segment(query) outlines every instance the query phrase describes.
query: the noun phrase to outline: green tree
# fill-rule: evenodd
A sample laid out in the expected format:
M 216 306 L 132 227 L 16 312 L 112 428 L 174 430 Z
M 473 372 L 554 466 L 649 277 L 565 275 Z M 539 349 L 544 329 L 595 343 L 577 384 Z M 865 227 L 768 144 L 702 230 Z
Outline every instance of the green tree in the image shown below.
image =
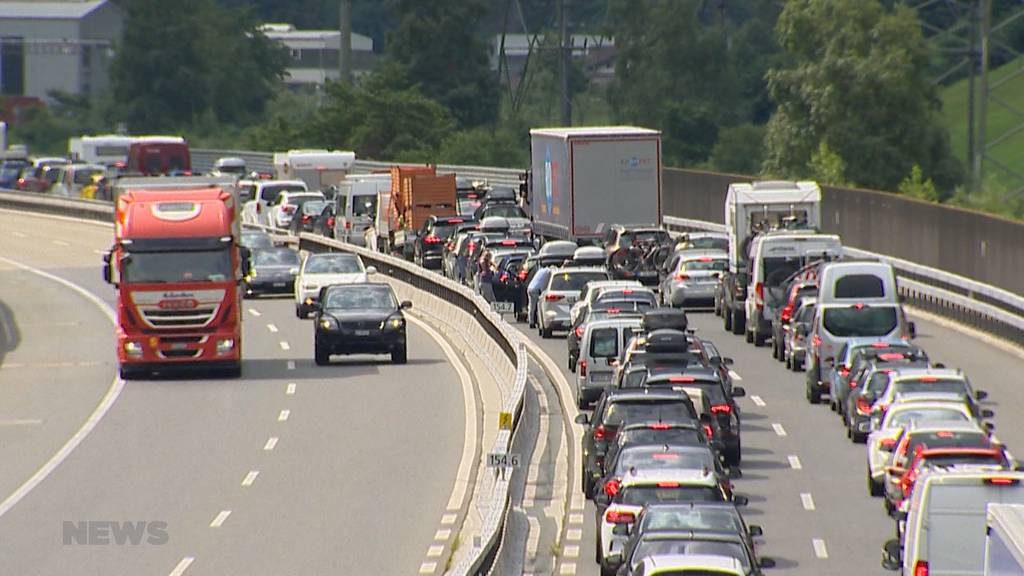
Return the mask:
M 932 180 L 924 177 L 923 171 L 919 165 L 915 164 L 912 168 L 911 172 L 900 184 L 898 189 L 901 194 L 929 201 L 936 202 L 939 200 L 938 193 Z
M 849 184 L 845 176 L 846 167 L 842 158 L 830 148 L 826 141 L 822 141 L 817 149 L 812 155 L 807 166 L 809 176 L 822 183 L 837 186 L 845 186 Z
M 405 67 L 410 80 L 420 86 L 424 96 L 440 102 L 463 127 L 473 127 L 494 122 L 497 116 L 499 93 L 496 75 L 490 68 L 488 45 L 478 36 L 477 23 L 487 13 L 488 3 L 484 0 L 447 0 L 443 2 L 425 2 L 418 0 L 389 0 L 389 6 L 398 23 L 390 36 L 386 52 L 389 58 Z
M 915 163 L 941 187 L 951 189 L 959 177 L 959 168 L 949 149 L 948 136 L 937 120 L 938 100 L 928 73 L 929 54 L 913 11 L 901 5 L 887 11 L 878 0 L 788 0 L 776 27 L 778 41 L 793 60 L 792 66 L 770 70 L 767 85 L 778 107 L 768 124 L 766 172 L 797 177 L 809 175 L 812 156 L 823 143 L 844 162 L 843 177 L 859 185 L 881 189 L 895 189 Z
M 710 165 L 715 170 L 733 174 L 750 175 L 755 175 L 760 172 L 764 154 L 764 140 L 765 130 L 763 126 L 757 126 L 749 123 L 745 123 L 734 127 L 721 130 L 712 150 L 710 158 Z

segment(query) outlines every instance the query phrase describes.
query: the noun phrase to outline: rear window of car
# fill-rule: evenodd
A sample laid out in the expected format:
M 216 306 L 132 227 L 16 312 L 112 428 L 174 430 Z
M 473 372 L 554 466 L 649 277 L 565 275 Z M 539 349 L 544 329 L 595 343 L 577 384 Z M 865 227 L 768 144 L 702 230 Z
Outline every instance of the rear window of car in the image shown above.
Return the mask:
M 797 316 L 797 320 L 800 322 L 809 322 L 812 320 L 816 306 L 813 304 L 809 304 L 800 308 L 800 310 Z
M 614 328 L 601 328 L 593 331 L 591 335 L 590 356 L 594 358 L 609 358 L 618 356 L 618 330 Z
M 949 393 L 967 395 L 967 384 L 959 380 L 941 380 L 935 381 L 927 380 L 904 380 L 896 383 L 896 387 L 894 391 L 898 394 L 903 393 Z
M 744 528 L 738 514 L 729 510 L 715 507 L 694 507 L 686 509 L 678 509 L 674 507 L 670 510 L 649 509 L 645 515 L 641 527 L 644 531 L 661 529 L 682 530 L 709 530 L 735 532 L 743 532 Z
M 848 274 L 837 279 L 834 285 L 835 298 L 880 298 L 885 296 L 883 282 L 880 277 L 870 274 Z
M 618 454 L 616 465 L 616 475 L 628 471 L 631 467 L 640 470 L 667 469 L 680 469 L 695 470 L 712 469 L 714 465 L 710 458 L 710 452 L 705 452 L 693 450 L 665 450 L 663 446 L 642 446 L 631 449 L 625 449 Z
M 285 248 L 279 249 L 273 249 L 255 250 L 253 253 L 253 261 L 255 265 L 272 266 L 298 266 L 299 262 L 299 254 L 293 250 Z
M 696 429 L 682 428 L 677 427 L 673 428 L 660 429 L 653 427 L 647 427 L 645 428 L 639 428 L 626 431 L 622 443 L 630 442 L 638 444 L 652 443 L 667 444 L 698 445 L 705 442 L 700 434 Z
M 549 289 L 556 291 L 572 291 L 581 292 L 588 282 L 599 280 L 608 280 L 607 273 L 595 272 L 564 272 L 557 274 L 553 274 L 550 282 Z
M 912 409 L 902 410 L 892 416 L 888 424 L 889 427 L 904 427 L 913 422 L 944 421 L 967 421 L 968 417 L 963 411 L 949 408 L 925 408 L 923 409 Z
M 727 269 L 728 263 L 727 259 L 719 259 L 704 258 L 700 259 L 683 261 L 681 265 L 681 271 L 723 271 Z
M 978 432 L 944 431 L 914 434 L 908 442 L 907 447 L 907 454 L 911 455 L 915 453 L 918 445 L 925 445 L 928 449 L 947 448 L 986 448 L 990 446 L 990 440 L 986 434 Z
M 322 257 L 312 256 L 308 258 L 304 268 L 304 273 L 311 274 L 328 274 L 359 273 L 363 271 L 356 257 L 348 256 L 331 255 L 331 256 Z
M 767 287 L 776 287 L 780 285 L 789 277 L 800 269 L 804 263 L 804 259 L 799 257 L 768 257 L 763 259 L 763 271 L 764 285 Z
M 525 214 L 521 208 L 515 205 L 495 205 L 493 206 L 489 206 L 483 210 L 482 217 L 491 217 L 495 216 L 509 218 L 526 218 Z
M 620 426 L 623 422 L 632 421 L 651 421 L 663 418 L 668 419 L 684 416 L 693 417 L 690 403 L 684 400 L 672 400 L 662 399 L 657 401 L 622 401 L 611 403 L 605 411 L 602 423 L 606 426 Z
M 890 376 L 888 372 L 878 371 L 872 374 L 866 386 L 866 391 L 877 394 L 882 392 L 889 384 Z
M 278 186 L 266 186 L 262 188 L 260 195 L 260 199 L 266 202 L 271 203 L 275 201 L 282 192 L 303 192 L 305 191 L 303 187 L 299 185 L 280 185 Z
M 644 506 L 652 503 L 671 502 L 719 502 L 725 500 L 723 493 L 719 490 L 713 487 L 685 485 L 667 486 L 647 486 L 642 485 L 625 487 L 621 490 L 617 503 L 636 506 Z
M 627 231 L 622 233 L 620 238 L 622 246 L 626 246 L 632 243 L 642 243 L 652 241 L 663 244 L 670 242 L 670 237 L 667 232 L 661 230 L 653 231 L 647 231 L 635 232 Z
M 359 195 L 352 198 L 352 212 L 353 216 L 363 216 L 370 217 L 375 215 L 376 213 L 378 198 L 376 195 Z
M 302 203 L 301 205 L 303 214 L 319 215 L 326 206 L 326 202 L 322 200 L 310 200 Z
M 712 404 L 725 404 L 727 400 L 723 386 L 720 382 L 712 381 L 672 382 L 670 377 L 662 377 L 655 380 L 649 378 L 645 384 L 650 385 L 673 386 L 678 386 L 690 388 L 697 388 L 702 390 Z
M 648 558 L 657 555 L 696 555 L 694 554 L 731 557 L 740 560 L 746 574 L 751 570 L 750 563 L 742 546 L 736 542 L 694 540 L 682 538 L 674 539 L 660 536 L 656 539 L 644 539 L 637 545 L 632 557 L 638 559 Z M 686 576 L 703 576 L 707 574 L 714 576 L 720 576 L 721 572 L 717 573 L 713 571 L 697 572 L 688 570 L 676 572 Z M 659 576 L 666 574 L 675 574 L 672 572 L 658 572 Z
M 896 308 L 891 306 L 874 307 L 857 305 L 848 307 L 830 307 L 825 309 L 823 319 L 824 328 L 831 334 L 837 337 L 866 337 L 883 336 L 891 333 L 898 325 L 898 316 Z

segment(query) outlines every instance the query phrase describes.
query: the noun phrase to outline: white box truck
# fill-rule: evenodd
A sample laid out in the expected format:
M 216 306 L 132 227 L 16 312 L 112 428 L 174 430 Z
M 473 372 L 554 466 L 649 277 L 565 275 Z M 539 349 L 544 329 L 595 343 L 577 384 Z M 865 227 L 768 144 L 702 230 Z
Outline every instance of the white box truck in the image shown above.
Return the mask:
M 1018 576 L 1024 574 L 1024 505 L 1012 504 L 993 504 L 988 505 L 987 516 L 984 576 Z
M 330 186 L 338 186 L 344 177 L 353 170 L 355 162 L 355 152 L 319 149 L 298 149 L 275 153 L 273 159 L 276 178 L 280 180 L 301 180 L 305 182 L 310 190 L 322 191 Z
M 589 242 L 603 239 L 608 226 L 615 224 L 634 227 L 660 226 L 662 221 L 661 176 L 661 132 L 648 129 L 623 126 L 614 127 L 551 128 L 531 130 L 532 175 L 527 200 L 535 234 L 545 238 Z

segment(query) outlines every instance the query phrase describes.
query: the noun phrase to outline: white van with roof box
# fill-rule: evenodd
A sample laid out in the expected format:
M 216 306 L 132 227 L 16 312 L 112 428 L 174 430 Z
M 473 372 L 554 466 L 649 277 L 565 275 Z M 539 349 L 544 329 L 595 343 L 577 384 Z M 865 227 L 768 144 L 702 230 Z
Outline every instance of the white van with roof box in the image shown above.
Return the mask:
M 1010 576 L 1024 574 L 1024 505 L 1012 504 L 989 504 L 987 512 L 984 575 L 989 576 Z
M 897 283 L 894 269 L 889 263 L 865 260 L 846 260 L 827 263 L 820 270 L 818 299 L 821 304 L 858 302 L 871 303 L 881 302 L 898 303 Z
M 786 304 L 785 280 L 813 261 L 841 257 L 842 245 L 839 236 L 820 234 L 813 230 L 796 230 L 771 232 L 755 237 L 751 243 L 751 253 L 749 283 L 746 293 L 745 310 L 746 324 L 745 329 L 747 341 L 761 347 L 772 332 L 772 320 L 777 310 Z
M 582 409 L 598 399 L 606 387 L 612 385 L 615 372 L 615 363 L 620 353 L 635 334 L 641 333 L 641 317 L 623 317 L 622 318 L 595 320 L 587 324 L 580 341 L 580 352 L 576 373 L 576 394 L 577 406 Z
M 905 519 L 900 538 L 887 541 L 883 547 L 882 566 L 890 570 L 901 570 L 902 576 L 984 576 L 985 558 L 987 507 L 991 504 L 1024 504 L 1024 473 L 1016 471 L 942 472 L 926 472 L 917 480 L 911 496 L 909 511 Z

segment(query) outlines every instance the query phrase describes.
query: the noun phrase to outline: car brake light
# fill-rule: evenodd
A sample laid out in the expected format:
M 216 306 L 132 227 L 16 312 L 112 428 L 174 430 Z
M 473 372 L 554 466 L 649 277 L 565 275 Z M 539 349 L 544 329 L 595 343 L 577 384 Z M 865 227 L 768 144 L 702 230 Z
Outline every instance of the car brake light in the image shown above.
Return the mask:
M 757 297 L 756 302 L 759 307 L 763 306 L 764 296 L 764 287 L 763 283 L 758 282 L 755 286 L 755 292 Z
M 597 427 L 594 432 L 594 437 L 598 440 L 602 440 L 606 438 L 607 433 L 605 428 L 603 424 Z
M 914 567 L 913 576 L 928 576 L 929 572 L 928 567 L 928 561 L 918 560 Z
M 302 223 L 309 223 L 312 219 L 312 218 L 309 214 L 304 214 L 301 219 Z
M 457 224 L 462 223 L 465 221 L 463 219 L 459 218 L 452 218 L 448 219 L 448 224 Z
M 864 308 L 866 306 L 862 303 L 858 303 L 851 306 L 851 307 L 857 310 L 860 310 Z
M 333 228 L 335 225 L 335 217 L 332 216 L 327 218 L 326 224 L 328 228 Z
M 696 381 L 693 377 L 685 376 L 675 376 L 669 378 L 669 382 L 674 383 L 692 383 Z
M 514 240 L 503 240 L 499 243 L 503 246 L 516 246 L 517 242 Z
M 927 376 L 919 378 L 919 381 L 924 382 L 931 383 L 938 382 L 939 378 L 932 376 Z
M 784 307 L 781 313 L 780 317 L 782 322 L 788 322 L 790 321 L 793 308 L 792 304 L 788 304 L 788 305 Z
M 291 214 L 295 212 L 296 210 L 296 206 L 287 204 L 282 207 L 284 213 Z
M 352 226 L 352 222 L 347 220 L 346 219 L 344 226 L 344 227 L 346 230 L 350 230 Z
M 613 479 L 604 484 L 604 492 L 610 497 L 614 497 L 619 492 L 620 488 L 620 483 L 618 479 Z
M 819 335 L 815 334 L 812 339 L 812 344 L 815 348 L 819 348 L 822 344 L 822 340 Z
M 471 256 L 475 251 L 476 247 L 476 242 L 474 241 L 470 241 L 468 245 L 468 252 Z
M 713 260 L 711 257 L 705 256 L 698 258 L 699 263 L 700 262 L 712 262 Z
M 729 404 L 719 404 L 711 406 L 711 412 L 714 414 L 729 414 L 733 411 Z
M 657 423 L 653 424 L 650 424 L 648 427 L 653 430 L 667 430 L 669 429 L 669 425 L 664 423 Z
M 985 479 L 985 483 L 991 485 L 1007 486 L 1016 485 L 1019 483 L 1019 479 L 1014 478 L 998 477 L 991 477 Z
M 664 481 L 657 483 L 657 487 L 662 488 L 679 488 L 679 482 Z
M 583 326 L 581 325 L 582 326 L 577 326 L 574 331 L 577 338 L 581 338 L 583 334 Z
M 893 361 L 900 360 L 904 359 L 904 355 L 901 353 L 883 353 L 878 356 L 879 359 L 883 361 Z
M 893 438 L 884 438 L 880 443 L 880 448 L 884 450 L 891 450 L 895 446 L 896 440 Z M 858 404 L 858 408 L 860 407 Z
M 546 294 L 545 296 L 545 300 L 550 302 L 563 300 L 564 296 L 559 294 Z
M 614 524 L 629 524 L 635 521 L 635 516 L 633 512 L 609 510 L 606 514 L 605 518 L 607 523 Z
M 857 399 L 856 408 L 859 414 L 863 416 L 870 415 L 872 405 L 865 398 L 861 397 Z
M 709 440 L 713 439 L 714 435 L 714 434 L 713 430 L 711 426 L 707 424 L 704 424 L 703 427 L 704 433 L 705 431 L 706 436 Z
M 843 366 L 838 371 L 840 376 L 844 378 L 848 376 L 850 372 L 849 368 L 845 366 Z
M 888 344 L 884 342 L 875 342 L 870 345 L 874 348 L 887 348 Z
M 525 280 L 528 274 L 526 270 L 520 270 L 517 275 L 518 279 L 521 281 Z
M 633 290 L 629 288 L 627 288 L 622 290 L 622 294 L 627 295 L 633 294 Z
M 679 457 L 677 454 L 665 453 L 656 453 L 652 455 L 652 460 L 668 460 L 675 461 L 679 459 Z
M 679 273 L 675 276 L 675 280 L 679 281 L 688 280 L 689 276 L 687 274 L 683 273 Z
M 509 276 L 508 275 L 507 273 L 502 273 L 500 277 L 499 276 L 499 281 L 503 283 L 507 281 Z
M 580 360 L 578 365 L 579 373 L 580 377 L 587 377 L 587 360 Z
M 443 242 L 443 240 L 435 235 L 436 234 L 431 233 L 424 238 L 424 242 L 428 244 L 437 244 Z

